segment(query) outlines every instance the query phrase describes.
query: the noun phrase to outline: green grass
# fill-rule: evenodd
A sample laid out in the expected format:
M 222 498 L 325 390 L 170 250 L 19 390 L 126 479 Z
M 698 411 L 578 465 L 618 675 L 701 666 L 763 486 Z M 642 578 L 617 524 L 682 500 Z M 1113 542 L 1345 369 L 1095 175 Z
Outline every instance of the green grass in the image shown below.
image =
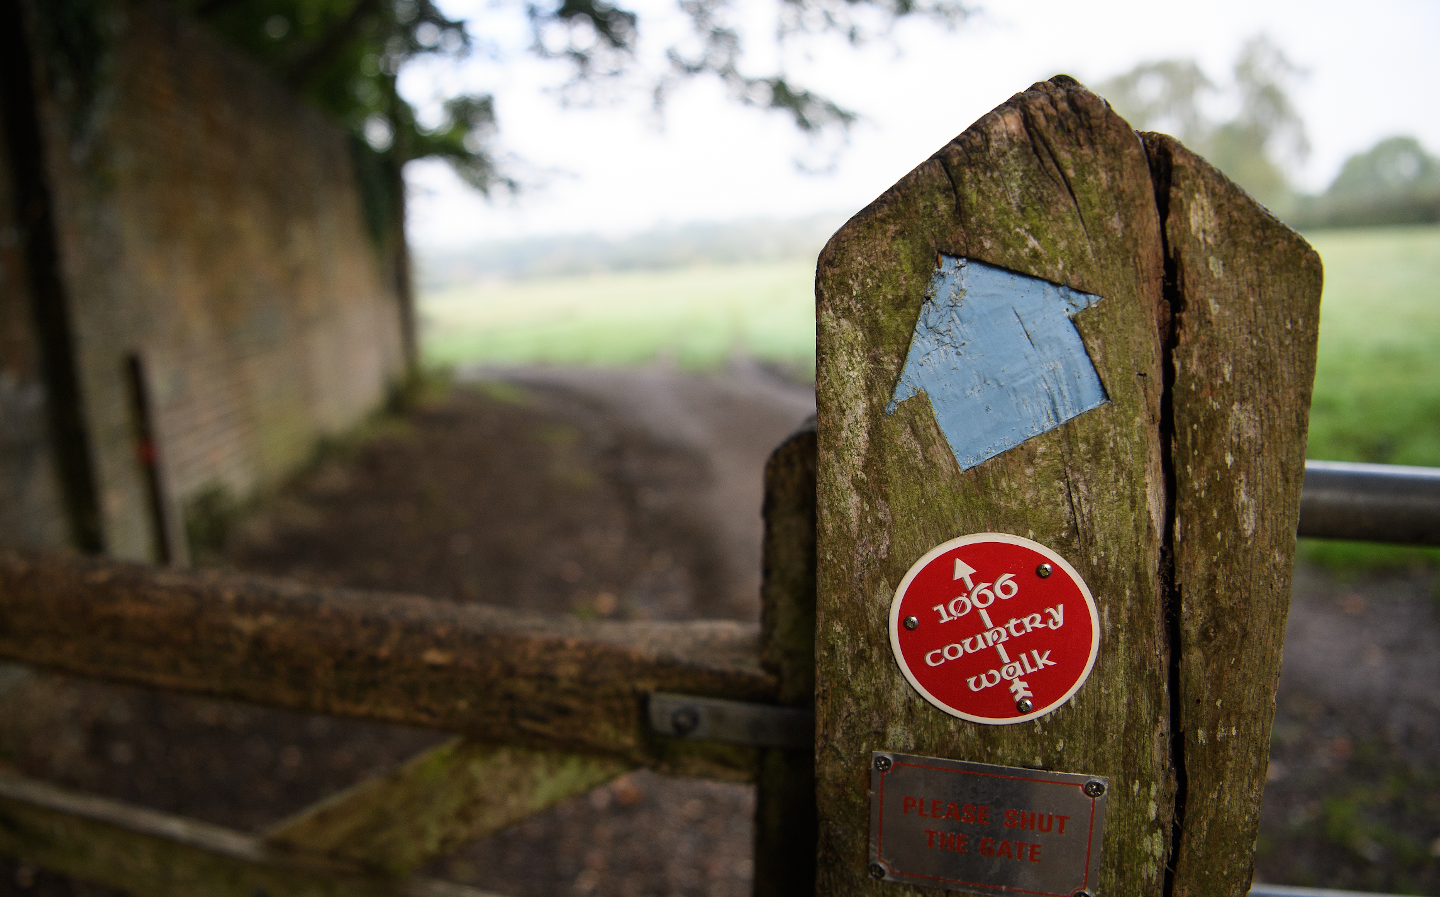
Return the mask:
M 1440 227 L 1425 227 L 1317 232 L 1307 237 L 1321 255 L 1325 268 L 1319 352 L 1307 456 L 1311 458 L 1440 467 Z
M 814 357 L 813 262 L 794 261 L 652 272 L 631 272 L 458 288 L 421 298 L 420 313 L 427 362 L 443 365 L 461 363 L 518 364 L 631 365 L 666 357 L 687 368 L 714 368 L 739 353 L 813 373 Z
M 1312 404 L 1307 458 L 1440 467 L 1440 226 L 1316 232 L 1307 236 L 1324 261 L 1325 273 L 1316 379 Z M 1340 541 L 1304 540 L 1302 554 L 1331 568 L 1357 569 L 1440 564 L 1440 551 Z

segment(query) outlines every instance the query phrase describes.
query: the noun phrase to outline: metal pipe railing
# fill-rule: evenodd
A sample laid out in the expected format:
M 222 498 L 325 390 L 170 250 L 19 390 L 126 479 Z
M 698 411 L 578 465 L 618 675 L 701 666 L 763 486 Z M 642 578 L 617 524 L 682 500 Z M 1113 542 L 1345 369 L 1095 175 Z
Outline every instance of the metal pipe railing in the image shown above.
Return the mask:
M 1371 892 L 1358 892 L 1302 887 L 1295 887 L 1260 884 L 1254 884 L 1249 892 L 1249 897 L 1397 897 L 1397 895 L 1383 894 Z
M 1324 461 L 1307 461 L 1301 499 L 1301 508 L 1298 532 L 1299 536 L 1419 545 L 1440 545 L 1440 468 Z

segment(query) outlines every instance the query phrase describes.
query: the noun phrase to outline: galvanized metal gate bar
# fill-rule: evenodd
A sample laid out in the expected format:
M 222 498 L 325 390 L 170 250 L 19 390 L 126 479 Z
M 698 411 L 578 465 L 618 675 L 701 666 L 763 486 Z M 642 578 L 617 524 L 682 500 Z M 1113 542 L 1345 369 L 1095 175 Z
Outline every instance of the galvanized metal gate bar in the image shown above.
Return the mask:
M 1324 461 L 1307 461 L 1301 499 L 1300 536 L 1417 545 L 1440 545 L 1440 468 Z

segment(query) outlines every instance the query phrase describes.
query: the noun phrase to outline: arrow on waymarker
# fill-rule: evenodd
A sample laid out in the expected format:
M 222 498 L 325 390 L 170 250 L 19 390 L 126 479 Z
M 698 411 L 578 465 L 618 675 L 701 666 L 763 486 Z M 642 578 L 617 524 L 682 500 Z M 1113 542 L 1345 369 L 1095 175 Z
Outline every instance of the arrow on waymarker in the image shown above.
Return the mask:
M 976 571 L 957 557 L 955 561 L 953 580 L 964 579 L 968 590 L 973 591 L 974 587 L 971 578 Z
M 906 360 L 886 412 L 892 415 L 900 403 L 924 392 L 928 396 L 935 418 L 963 471 L 1107 402 L 1108 396 L 1071 318 L 1102 298 L 972 260 L 942 255 L 915 326 Z

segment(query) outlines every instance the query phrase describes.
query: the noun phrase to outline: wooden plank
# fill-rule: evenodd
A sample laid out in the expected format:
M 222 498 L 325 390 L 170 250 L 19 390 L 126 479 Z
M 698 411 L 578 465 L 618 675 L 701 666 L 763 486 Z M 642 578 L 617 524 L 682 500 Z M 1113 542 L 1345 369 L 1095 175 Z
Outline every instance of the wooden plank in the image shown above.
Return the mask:
M 269 848 L 254 836 L 208 824 L 85 794 L 79 794 L 16 775 L 0 774 L 0 852 L 48 869 L 149 897 L 256 897 L 433 897 L 497 897 L 489 892 L 442 881 L 393 878 L 366 873 L 353 865 Z
M 1160 895 L 1172 828 L 1167 637 L 1160 575 L 1166 504 L 1160 421 L 1162 390 L 1162 259 L 1159 223 L 1145 152 L 1139 137 L 1098 98 L 1067 77 L 1035 85 L 982 118 L 852 219 L 825 247 L 817 271 L 819 447 L 818 469 L 817 790 L 820 818 L 818 892 L 829 896 L 894 892 L 867 876 L 870 751 L 883 750 L 1110 776 L 1112 782 L 1099 891 L 1104 894 Z M 887 628 L 891 596 L 909 567 L 930 549 L 955 536 L 988 530 L 1036 539 L 1065 556 L 1089 584 L 1101 612 L 1100 650 L 1091 677 L 1066 706 L 1029 723 L 989 727 L 954 719 L 927 703 L 907 684 L 891 654 Z M 902 402 L 887 415 L 930 282 L 943 254 L 987 263 L 1102 298 L 1073 319 L 1109 401 L 964 471 L 923 395 Z
M 1322 275 L 1319 257 L 1302 238 L 1267 213 L 1223 175 L 1168 136 L 1145 134 L 1163 217 L 1168 269 L 1173 273 L 1173 364 L 1174 586 L 1179 607 L 1177 680 L 1179 797 L 1172 895 L 1242 896 L 1250 883 L 1291 582 L 1317 336 Z
M 391 874 L 401 874 L 573 796 L 581 794 L 634 768 L 614 758 L 490 745 L 467 739 L 456 739 L 420 754 L 390 773 L 363 782 L 305 810 L 271 829 L 265 839 L 272 845 L 334 856 Z
M 813 708 L 815 673 L 815 487 L 816 433 L 812 422 L 779 446 L 767 461 L 765 475 L 763 564 L 762 573 L 762 657 L 765 668 L 779 679 L 779 702 L 794 707 Z M 773 749 L 762 754 L 757 783 L 753 892 L 756 897 L 787 897 L 814 893 L 817 826 L 815 798 L 814 747 L 802 751 Z
M 672 772 L 745 780 L 753 777 L 758 750 L 661 738 L 649 732 L 643 705 L 646 692 L 663 691 L 764 702 L 775 697 L 776 679 L 760 667 L 758 627 L 734 622 L 648 623 L 551 619 L 493 607 L 412 596 L 314 588 L 278 579 L 165 570 L 111 561 L 0 551 L 0 656 L 52 669 L 183 692 L 222 696 L 292 709 L 438 728 L 497 744 L 606 755 Z

